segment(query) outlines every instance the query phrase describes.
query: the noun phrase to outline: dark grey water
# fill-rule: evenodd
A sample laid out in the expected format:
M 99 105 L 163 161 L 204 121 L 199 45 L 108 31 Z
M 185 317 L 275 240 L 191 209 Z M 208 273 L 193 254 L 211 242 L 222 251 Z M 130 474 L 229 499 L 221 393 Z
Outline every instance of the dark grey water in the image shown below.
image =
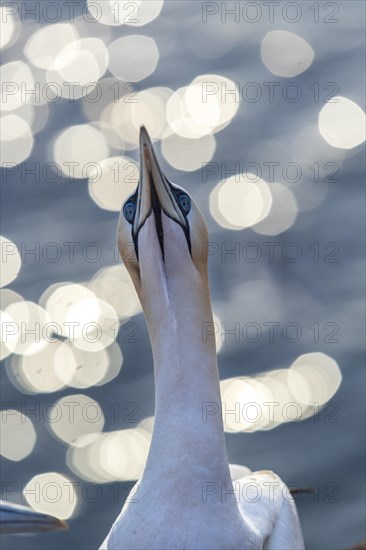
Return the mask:
M 280 3 L 272 23 L 264 3 L 251 2 L 258 11 L 258 21 L 250 22 L 241 15 L 238 21 L 221 21 L 221 3 L 211 3 L 219 13 L 202 23 L 203 2 L 165 1 L 160 17 L 143 27 L 111 27 L 111 41 L 123 35 L 141 33 L 155 38 L 161 57 L 154 73 L 139 83 L 140 89 L 164 85 L 176 90 L 198 75 L 214 73 L 230 78 L 242 87 L 249 82 L 258 83 L 263 95 L 256 103 L 242 99 L 237 114 L 224 130 L 216 134 L 215 162 L 237 163 L 277 161 L 282 165 L 308 157 L 311 163 L 337 162 L 336 181 L 314 183 L 312 170 L 306 169 L 297 184 L 284 183 L 294 191 L 301 208 L 312 200 L 318 206 L 300 211 L 294 224 L 278 236 L 258 235 L 251 230 L 227 231 L 216 223 L 209 211 L 208 196 L 220 179 L 218 174 L 203 182 L 201 171 L 179 172 L 162 159 L 163 169 L 171 180 L 189 189 L 205 215 L 211 240 L 232 249 L 235 243 L 256 242 L 262 251 L 268 250 L 264 243 L 275 242 L 278 251 L 295 242 L 302 251 L 298 262 L 285 261 L 280 252 L 271 262 L 265 252 L 258 262 L 215 254 L 210 257 L 210 276 L 214 310 L 230 327 L 236 322 L 297 322 L 303 334 L 295 344 L 279 337 L 270 343 L 264 336 L 256 343 L 227 341 L 219 355 L 220 377 L 241 376 L 289 366 L 300 354 L 320 351 L 337 360 L 344 379 L 332 402 L 334 407 L 322 410 L 318 418 L 282 425 L 271 431 L 227 435 L 229 460 L 256 469 L 273 468 L 286 482 L 314 488 L 314 495 L 302 495 L 297 503 L 308 550 L 343 549 L 365 538 L 364 429 L 365 410 L 364 331 L 362 242 L 364 234 L 364 157 L 362 145 L 341 151 L 326 144 L 314 152 L 310 138 L 298 139 L 304 128 L 317 126 L 318 114 L 334 84 L 338 93 L 364 107 L 364 86 L 365 6 L 363 2 L 316 2 Z M 35 243 L 98 242 L 104 252 L 114 243 L 118 214 L 100 209 L 90 198 L 86 180 L 35 181 L 32 175 L 11 174 L 2 170 L 2 234 L 17 244 L 24 243 L 31 248 Z M 22 486 L 38 473 L 55 470 L 78 482 L 79 505 L 67 532 L 52 535 L 3 537 L 2 549 L 97 549 L 119 510 L 127 489 L 123 483 L 95 486 L 77 478 L 65 464 L 67 446 L 54 439 L 43 421 L 35 424 L 38 438 L 34 452 L 18 463 L 1 458 L 2 493 L 9 499 L 17 500 Z M 143 315 L 133 319 L 139 326 L 139 344 L 121 343 L 125 363 L 119 376 L 109 384 L 80 391 L 101 404 L 106 420 L 105 431 L 127 427 L 113 421 L 112 403 L 138 402 L 139 420 L 154 413 L 152 361 Z M 62 281 L 85 282 L 100 268 L 113 264 L 112 252 L 105 252 L 96 264 L 84 260 L 78 248 L 74 264 L 64 257 L 57 263 L 26 258 L 19 275 L 10 287 L 28 300 L 36 301 L 50 284 Z M 260 41 L 269 30 L 287 30 L 303 36 L 316 53 L 312 64 L 304 73 L 286 80 L 267 71 L 260 58 Z M 24 166 L 49 160 L 48 147 L 55 134 L 69 126 L 86 122 L 79 102 L 62 101 L 50 105 L 50 116 L 44 129 L 35 136 L 35 145 Z M 24 395 L 11 384 L 1 363 L 2 404 L 13 403 L 16 409 L 25 404 L 31 419 L 36 402 L 42 406 L 76 391 L 72 388 L 53 394 Z M 38 26 L 31 17 L 23 23 L 22 33 L 15 43 L 3 52 L 2 64 L 24 58 L 23 45 Z M 279 92 L 270 102 L 263 83 L 276 82 L 280 91 L 287 82 L 296 82 L 303 94 L 296 103 L 285 101 Z M 338 327 L 337 342 L 329 342 L 323 328 L 317 341 L 308 327 L 317 321 L 321 327 L 332 322 Z M 327 243 L 335 243 L 337 263 L 326 262 Z M 104 26 L 87 24 L 89 36 L 103 36 Z M 255 295 L 247 296 L 244 283 L 261 283 Z M 16 483 L 16 495 L 6 494 L 5 482 Z M 294 16 L 291 9 L 301 10 L 298 22 L 289 22 Z M 319 243 L 320 259 L 314 260 L 314 243 Z M 85 2 L 76 2 L 75 14 L 80 14 Z M 319 83 L 319 98 L 314 98 L 314 84 Z M 225 52 L 230 36 L 234 44 Z M 137 150 L 126 153 L 137 159 Z M 319 23 L 313 20 L 319 8 Z M 283 9 L 290 10 L 285 18 Z

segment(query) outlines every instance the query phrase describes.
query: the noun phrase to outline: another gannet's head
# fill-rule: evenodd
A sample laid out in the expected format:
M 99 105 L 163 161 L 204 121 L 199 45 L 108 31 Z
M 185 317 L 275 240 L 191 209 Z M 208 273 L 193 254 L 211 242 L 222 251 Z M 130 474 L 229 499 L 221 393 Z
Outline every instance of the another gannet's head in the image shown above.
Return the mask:
M 195 285 L 194 281 L 198 279 L 207 281 L 207 250 L 208 235 L 205 222 L 197 206 L 187 192 L 179 186 L 171 183 L 162 172 L 146 129 L 141 126 L 140 135 L 140 177 L 136 192 L 122 205 L 118 230 L 118 243 L 121 256 L 139 294 L 145 285 L 149 292 L 161 292 L 162 285 L 167 286 L 187 283 L 189 289 Z

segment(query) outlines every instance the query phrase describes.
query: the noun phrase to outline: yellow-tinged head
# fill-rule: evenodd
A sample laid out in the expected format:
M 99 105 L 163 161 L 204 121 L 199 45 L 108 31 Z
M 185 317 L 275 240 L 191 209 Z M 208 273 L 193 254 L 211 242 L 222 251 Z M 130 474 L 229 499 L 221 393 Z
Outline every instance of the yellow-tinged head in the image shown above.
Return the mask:
M 119 220 L 118 235 L 119 250 L 123 261 L 130 274 L 139 294 L 142 290 L 142 286 L 147 283 L 150 291 L 159 290 L 155 287 L 164 279 L 166 284 L 174 284 L 174 280 L 192 282 L 195 278 L 207 280 L 207 250 L 208 235 L 205 222 L 197 206 L 186 190 L 170 182 L 162 172 L 146 129 L 141 126 L 140 135 L 140 177 L 136 191 L 122 206 Z

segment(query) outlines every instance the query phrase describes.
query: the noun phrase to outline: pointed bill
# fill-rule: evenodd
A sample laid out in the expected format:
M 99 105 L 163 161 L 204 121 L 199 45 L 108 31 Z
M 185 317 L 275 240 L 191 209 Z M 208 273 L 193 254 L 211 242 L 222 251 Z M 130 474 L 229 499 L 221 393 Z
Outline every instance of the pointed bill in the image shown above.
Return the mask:
M 64 521 L 49 515 L 38 512 L 24 506 L 12 504 L 6 502 L 0 501 L 0 530 L 1 534 L 32 533 L 47 531 L 63 530 L 68 529 L 68 524 Z
M 187 221 L 177 203 L 171 185 L 161 170 L 157 159 L 149 136 L 143 125 L 140 130 L 140 177 L 137 190 L 137 206 L 133 229 L 133 233 L 136 239 L 139 231 L 148 217 L 153 211 L 157 222 L 162 211 L 169 217 L 178 223 L 187 231 L 188 227 Z M 162 230 L 157 227 L 158 232 Z

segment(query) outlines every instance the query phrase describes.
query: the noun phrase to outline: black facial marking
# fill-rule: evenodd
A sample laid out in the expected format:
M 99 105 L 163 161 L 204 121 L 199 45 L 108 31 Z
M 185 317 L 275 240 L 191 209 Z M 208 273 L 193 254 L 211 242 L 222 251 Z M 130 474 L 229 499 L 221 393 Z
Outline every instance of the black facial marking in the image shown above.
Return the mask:
M 152 180 L 150 181 L 151 197 L 151 204 L 152 208 L 148 212 L 146 217 L 138 228 L 136 232 L 133 229 L 133 224 L 137 209 L 138 191 L 127 200 L 123 208 L 123 213 L 126 220 L 132 225 L 132 236 L 135 248 L 136 258 L 139 259 L 138 238 L 138 234 L 148 218 L 154 212 L 156 230 L 162 254 L 162 258 L 164 262 L 164 235 L 162 219 L 162 212 L 176 223 L 180 225 L 185 235 L 190 255 L 192 256 L 190 232 L 189 223 L 187 217 L 191 209 L 191 200 L 188 194 L 176 188 L 165 178 L 165 180 L 174 196 L 176 203 L 175 209 L 179 208 L 186 220 L 186 226 L 175 219 L 160 205 L 156 191 Z M 165 175 L 161 174 L 162 178 Z
M 150 175 L 151 202 L 153 211 L 155 216 L 155 220 L 156 230 L 161 250 L 162 254 L 162 258 L 164 262 L 164 236 L 162 220 L 161 211 L 162 211 L 154 185 L 152 180 L 152 176 Z

